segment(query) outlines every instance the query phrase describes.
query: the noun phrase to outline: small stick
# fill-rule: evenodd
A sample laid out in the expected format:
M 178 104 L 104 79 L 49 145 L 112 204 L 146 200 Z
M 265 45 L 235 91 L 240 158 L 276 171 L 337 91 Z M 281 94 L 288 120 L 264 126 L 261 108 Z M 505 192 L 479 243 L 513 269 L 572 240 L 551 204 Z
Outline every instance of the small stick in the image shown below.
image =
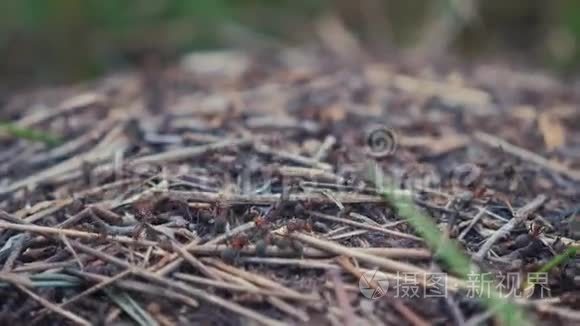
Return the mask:
M 69 229 L 61 229 L 49 227 L 34 225 L 9 223 L 0 221 L 0 229 L 9 229 L 28 232 L 52 235 L 64 235 L 75 238 L 94 239 L 102 239 L 104 238 L 121 243 L 138 245 L 143 246 L 157 246 L 160 245 L 156 242 L 148 240 L 135 240 L 135 239 L 123 236 L 105 236 L 101 234 L 88 232 Z
M 313 155 L 313 160 L 320 161 L 326 158 L 330 149 L 334 146 L 336 142 L 336 138 L 335 137 L 331 135 L 327 135 L 323 142 L 320 146 L 317 152 Z
M 338 255 L 342 255 L 358 259 L 372 265 L 380 267 L 390 271 L 397 272 L 424 273 L 429 273 L 425 269 L 406 263 L 393 260 L 358 251 L 329 241 L 312 237 L 305 234 L 295 232 L 288 235 L 295 239 L 305 243 L 313 247 L 323 250 L 331 252 Z M 464 286 L 464 281 L 452 277 L 447 277 L 448 284 L 448 288 L 455 288 Z
M 428 326 L 432 325 L 432 324 L 428 322 L 421 317 L 411 309 L 404 304 L 404 303 L 399 300 L 394 300 L 393 305 L 398 312 L 408 321 L 413 325 L 416 326 Z
M 319 260 L 311 259 L 282 258 L 272 257 L 245 257 L 240 260 L 244 263 L 254 263 L 268 265 L 283 265 L 296 267 L 308 269 L 320 269 L 327 270 L 339 268 L 336 266 Z
M 209 271 L 205 265 L 199 260 L 192 255 L 186 250 L 182 247 L 176 242 L 174 240 L 173 245 L 173 249 L 186 261 L 196 269 L 204 275 L 212 279 L 219 281 L 221 280 L 219 277 Z
M 494 147 L 499 147 L 506 152 L 507 152 L 524 160 L 532 162 L 546 169 L 566 176 L 575 181 L 580 181 L 580 171 L 576 170 L 573 170 L 562 164 L 554 161 L 549 160 L 535 153 L 512 144 L 500 138 L 483 132 L 476 132 L 474 135 L 475 139 L 488 145 Z
M 305 300 L 319 300 L 318 296 L 312 295 L 305 295 L 295 291 L 265 277 L 255 274 L 246 271 L 226 264 L 220 261 L 213 259 L 207 259 L 205 260 L 215 267 L 222 270 L 246 280 L 252 283 L 269 289 L 276 290 L 293 295 L 297 297 L 301 297 Z
M 206 242 L 205 245 L 217 245 L 229 238 L 240 233 L 248 231 L 254 228 L 256 224 L 252 221 L 240 225 L 233 229 L 229 231 Z
M 75 171 L 79 172 L 83 164 L 88 163 L 96 163 L 111 158 L 116 151 L 121 150 L 126 147 L 126 139 L 117 135 L 123 132 L 122 124 L 118 124 L 116 128 L 113 128 L 101 143 L 88 152 L 77 155 L 55 165 L 49 167 L 25 178 L 0 189 L 0 195 L 10 193 L 22 188 L 34 185 L 42 182 L 49 181 L 64 174 Z M 107 144 L 108 139 L 113 138 L 117 140 Z
M 544 195 L 538 195 L 536 198 L 526 205 L 517 210 L 514 215 L 512 219 L 505 224 L 492 235 L 486 241 L 480 248 L 478 252 L 473 256 L 475 260 L 481 261 L 494 244 L 501 238 L 507 235 L 520 223 L 526 220 L 528 216 L 540 207 L 548 198 Z
M 419 248 L 393 248 L 372 247 L 368 248 L 350 248 L 355 251 L 383 257 L 394 258 L 416 259 L 418 260 L 431 258 L 431 254 L 428 250 Z M 188 251 L 196 255 L 219 256 L 229 247 L 226 245 L 203 244 L 203 245 L 190 247 Z M 281 249 L 276 246 L 267 246 L 265 252 L 266 256 L 271 257 L 295 257 L 296 253 L 290 249 Z M 308 258 L 327 258 L 335 256 L 334 254 L 329 252 L 312 248 L 304 248 L 303 257 Z M 256 254 L 256 247 L 253 245 L 248 245 L 240 250 L 240 254 L 251 256 Z
M 61 234 L 59 234 L 59 236 L 61 240 L 69 250 L 72 254 L 80 268 L 82 271 L 84 268 L 84 266 L 81 259 L 80 258 L 77 253 L 72 247 L 69 242 L 65 235 Z
M 292 166 L 282 166 L 278 167 L 266 168 L 285 177 L 296 178 L 303 178 L 309 180 L 320 180 L 331 183 L 340 184 L 344 181 L 341 177 L 333 173 L 326 170 L 321 169 L 311 168 Z
M 126 276 L 130 274 L 132 270 L 125 270 L 112 277 L 108 278 L 78 294 L 69 299 L 64 302 L 57 305 L 62 308 L 81 299 L 82 298 L 98 291 L 112 284 Z
M 182 160 L 200 156 L 212 151 L 222 150 L 226 148 L 243 146 L 251 143 L 251 139 L 232 140 L 228 139 L 225 140 L 205 145 L 181 148 L 160 153 L 141 157 L 135 159 L 129 164 L 135 164 L 169 162 Z
M 290 306 L 280 298 L 271 296 L 266 298 L 267 301 L 275 307 L 284 312 L 304 322 L 308 321 L 308 316 L 302 311 L 298 309 L 294 308 Z M 259 289 L 256 285 L 240 277 L 231 274 L 221 270 L 214 268 L 213 271 L 218 274 L 223 278 L 230 281 L 250 289 Z M 313 302 L 309 302 L 309 306 L 313 304 Z
M 290 161 L 298 164 L 312 167 L 320 169 L 329 171 L 333 169 L 332 165 L 327 163 L 321 162 L 312 158 L 290 153 L 285 152 L 277 151 L 264 144 L 255 144 L 254 149 L 259 153 L 265 155 L 274 156 L 284 160 Z
M 6 272 L 2 271 L 1 273 L 0 271 L 0 281 L 11 283 L 17 285 L 21 285 L 27 287 L 33 287 L 34 285 L 30 279 L 28 277 L 19 275 L 12 272 Z
M 67 206 L 71 204 L 73 201 L 72 199 L 66 199 L 64 200 L 59 200 L 52 202 L 53 206 L 45 209 L 23 218 L 22 220 L 27 223 L 34 223 L 40 220 L 57 212 Z
M 76 323 L 81 325 L 85 325 L 89 326 L 92 325 L 90 322 L 80 317 L 73 313 L 62 308 L 39 296 L 25 287 L 19 284 L 14 284 L 19 290 L 25 293 L 33 299 L 41 304 L 46 308 L 66 318 L 71 320 Z
M 155 286 L 147 283 L 129 280 L 116 280 L 115 285 L 121 288 L 141 293 L 145 293 L 179 301 L 191 307 L 195 308 L 199 308 L 199 303 L 190 297 L 176 292 L 167 287 Z M 75 270 L 68 271 L 86 279 L 104 283 L 113 278 L 111 278 L 97 274 L 82 272 Z
M 179 199 L 197 202 L 209 202 L 214 203 L 221 202 L 225 204 L 236 205 L 270 205 L 278 203 L 282 194 L 264 194 L 260 195 L 246 194 L 226 194 L 198 191 L 186 191 L 170 190 L 166 192 L 170 197 L 176 197 Z M 366 203 L 385 203 L 381 196 L 341 192 L 333 192 L 332 195 L 335 199 L 345 204 Z M 288 203 L 305 202 L 307 201 L 313 204 L 331 204 L 335 201 L 320 193 L 291 193 L 284 201 Z M 402 191 L 406 194 L 409 192 L 404 190 Z
M 222 281 L 209 279 L 196 276 L 189 274 L 179 273 L 175 273 L 173 276 L 178 279 L 196 284 L 200 284 L 223 289 L 239 292 L 243 292 L 263 295 L 277 297 L 285 299 L 290 299 L 302 301 L 310 301 L 319 300 L 316 298 L 306 298 L 302 295 L 297 296 L 291 293 L 288 293 L 275 290 L 269 290 L 256 287 L 250 287 L 242 285 L 237 285 L 229 283 Z
M 96 93 L 85 93 L 77 95 L 66 100 L 61 103 L 58 108 L 41 110 L 37 111 L 33 114 L 25 116 L 17 122 L 17 125 L 24 127 L 31 127 L 38 124 L 49 121 L 58 117 L 83 108 L 95 107 L 106 103 L 106 99 L 103 95 Z
M 336 299 L 342 311 L 342 315 L 344 316 L 344 321 L 345 325 L 355 325 L 356 320 L 353 308 L 350 302 L 349 297 L 345 290 L 343 282 L 337 270 L 331 270 L 328 272 L 334 284 L 334 287 Z
M 2 269 L 2 272 L 8 272 L 13 269 L 13 266 L 16 260 L 21 253 L 24 247 L 25 243 L 29 240 L 29 236 L 25 233 L 26 234 L 21 234 L 17 235 L 7 241 L 8 244 L 13 238 L 17 238 L 12 243 L 11 247 L 9 248 L 10 252 L 6 260 Z
M 199 299 L 218 306 L 246 317 L 265 325 L 283 325 L 282 323 L 239 305 L 207 292 L 190 286 L 182 282 L 168 280 L 156 274 L 141 268 L 136 267 L 125 261 L 100 251 L 76 242 L 70 242 L 74 247 L 86 253 L 118 266 L 133 270 L 134 274 L 138 275 L 151 281 L 159 283 L 171 288 L 175 288 Z
M 479 220 L 485 215 L 486 211 L 485 209 L 480 209 L 477 214 L 473 217 L 467 227 L 465 227 L 465 228 L 458 237 L 457 239 L 460 240 L 462 240 L 468 233 Z
M 358 227 L 364 229 L 372 231 L 380 232 L 384 234 L 396 236 L 403 238 L 409 239 L 422 242 L 424 240 L 420 238 L 409 234 L 408 234 L 392 230 L 386 229 L 384 227 L 366 224 L 342 218 L 332 216 L 313 211 L 307 212 L 314 217 L 332 221 L 350 225 Z
M 17 273 L 26 273 L 41 272 L 52 269 L 60 269 L 76 264 L 76 261 L 73 259 L 67 261 L 57 262 L 52 263 L 36 262 L 31 263 L 20 266 L 13 269 L 12 272 Z
M 410 322 L 414 325 L 418 326 L 422 326 L 431 325 L 419 316 L 413 311 L 406 306 L 399 300 L 393 300 L 392 303 L 396 310 L 402 315 Z M 360 279 L 365 274 L 361 271 L 352 264 L 347 257 L 341 255 L 336 261 L 347 271 L 353 275 L 356 279 Z M 369 286 L 375 289 L 379 287 L 379 284 L 373 280 L 369 280 L 370 282 Z M 337 283 L 333 282 L 336 287 Z

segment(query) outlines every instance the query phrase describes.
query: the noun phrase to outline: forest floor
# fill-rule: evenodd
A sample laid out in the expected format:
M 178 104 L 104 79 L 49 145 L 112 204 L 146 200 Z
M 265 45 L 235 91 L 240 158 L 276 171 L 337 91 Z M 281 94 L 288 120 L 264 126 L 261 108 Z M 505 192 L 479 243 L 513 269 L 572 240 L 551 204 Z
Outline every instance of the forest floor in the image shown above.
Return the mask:
M 50 324 L 231 325 L 245 324 L 366 325 L 461 325 L 498 324 L 502 317 L 492 302 L 510 302 L 510 310 L 525 311 L 530 323 L 554 325 L 578 324 L 580 317 L 580 260 L 575 256 L 580 237 L 580 91 L 542 74 L 525 73 L 499 66 L 462 67 L 373 61 L 343 62 L 326 53 L 285 51 L 278 54 L 248 56 L 235 52 L 194 54 L 164 69 L 152 62 L 141 73 L 121 73 L 88 83 L 15 94 L 0 113 L 4 122 L 0 142 L 0 316 L 2 324 Z M 485 283 L 501 298 L 486 301 Z M 460 255 L 470 258 L 467 272 L 456 261 Z M 444 246 L 453 242 L 461 254 Z

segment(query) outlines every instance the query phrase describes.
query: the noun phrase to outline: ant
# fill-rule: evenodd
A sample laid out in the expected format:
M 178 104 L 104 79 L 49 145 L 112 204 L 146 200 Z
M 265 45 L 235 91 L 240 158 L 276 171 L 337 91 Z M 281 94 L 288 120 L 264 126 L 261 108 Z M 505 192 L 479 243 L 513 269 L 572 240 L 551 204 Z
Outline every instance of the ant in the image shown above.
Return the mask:
M 287 235 L 282 237 L 274 239 L 276 240 L 275 244 L 281 249 L 292 249 L 294 254 L 302 258 L 304 248 L 302 244 L 298 241 L 289 238 L 288 235 L 294 232 L 306 231 L 307 232 L 312 232 L 312 226 L 310 221 L 301 220 L 294 218 L 287 222 L 286 227 Z
M 531 223 L 528 229 L 530 236 L 534 239 L 538 239 L 543 232 L 545 231 L 546 227 L 535 221 Z
M 312 224 L 308 221 L 301 220 L 294 218 L 289 221 L 288 222 L 286 226 L 288 233 L 290 233 L 300 231 L 312 232 Z
M 266 217 L 262 216 L 256 216 L 258 217 L 254 218 L 254 223 L 257 230 L 262 231 L 268 231 L 271 224 Z
M 245 233 L 241 233 L 235 235 L 227 242 L 229 246 L 222 252 L 221 257 L 225 262 L 230 263 L 235 263 L 239 257 L 242 249 L 249 244 L 249 237 Z

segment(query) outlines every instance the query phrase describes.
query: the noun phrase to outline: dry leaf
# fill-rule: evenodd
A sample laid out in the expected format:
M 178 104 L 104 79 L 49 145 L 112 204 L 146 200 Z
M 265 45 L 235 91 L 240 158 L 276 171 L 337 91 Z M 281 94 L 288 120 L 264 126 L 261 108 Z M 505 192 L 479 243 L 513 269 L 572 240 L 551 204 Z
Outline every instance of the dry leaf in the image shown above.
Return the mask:
M 549 151 L 553 150 L 563 145 L 565 141 L 565 132 L 559 120 L 550 114 L 548 113 L 542 113 L 538 118 L 538 126 L 543 136 L 546 147 Z

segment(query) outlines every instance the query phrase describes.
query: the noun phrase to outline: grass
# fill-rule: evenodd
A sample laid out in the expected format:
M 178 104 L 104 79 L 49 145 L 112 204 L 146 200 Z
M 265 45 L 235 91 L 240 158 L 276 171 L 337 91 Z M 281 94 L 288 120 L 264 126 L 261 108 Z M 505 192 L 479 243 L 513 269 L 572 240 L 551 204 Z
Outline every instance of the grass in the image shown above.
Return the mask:
M 379 192 L 417 232 L 425 241 L 430 248 L 435 252 L 451 271 L 461 278 L 466 279 L 473 273 L 477 273 L 469 258 L 463 254 L 454 241 L 444 236 L 434 221 L 423 213 L 414 203 L 411 196 L 398 195 L 395 198 L 391 187 L 387 187 L 380 182 L 374 172 L 378 170 L 375 165 L 371 169 L 372 174 L 371 179 L 379 190 Z M 523 309 L 489 287 L 482 286 L 480 293 L 482 301 L 490 310 L 494 312 L 498 319 L 503 325 L 518 326 L 530 325 L 530 322 L 525 318 Z
M 57 136 L 50 133 L 34 129 L 21 127 L 13 123 L 7 122 L 0 122 L 0 133 L 4 133 L 10 136 L 18 138 L 23 139 L 40 142 L 44 143 L 50 146 L 58 145 L 61 141 Z
M 578 248 L 572 246 L 572 247 L 567 248 L 562 254 L 558 255 L 553 258 L 547 263 L 541 267 L 538 271 L 538 273 L 547 273 L 557 266 L 566 263 L 569 259 L 577 255 Z
M 137 303 L 130 295 L 125 292 L 121 292 L 108 289 L 104 289 L 104 291 L 111 299 L 114 302 L 134 321 L 139 325 L 144 326 L 152 326 L 159 325 L 152 316 Z

